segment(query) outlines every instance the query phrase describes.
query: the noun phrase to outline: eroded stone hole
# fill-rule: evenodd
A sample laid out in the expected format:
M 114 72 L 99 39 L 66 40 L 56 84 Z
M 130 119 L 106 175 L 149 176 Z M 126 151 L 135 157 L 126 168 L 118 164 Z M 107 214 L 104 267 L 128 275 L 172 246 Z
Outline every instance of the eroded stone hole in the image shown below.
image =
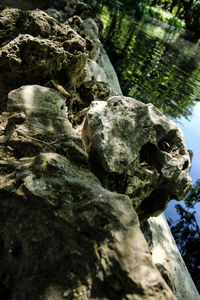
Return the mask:
M 158 146 L 161 151 L 170 152 L 171 148 L 171 146 L 169 142 L 164 140 L 160 142 L 159 141 Z
M 161 151 L 168 152 L 168 153 L 172 152 L 177 149 L 179 150 L 179 154 L 184 155 L 185 153 L 185 151 L 184 151 L 181 137 L 178 136 L 177 131 L 178 130 L 171 130 L 166 136 L 161 139 L 160 139 L 158 143 L 158 147 Z
M 9 147 L 10 145 L 13 149 L 13 156 L 17 159 L 19 159 L 25 157 L 30 157 L 38 155 L 41 151 L 41 148 L 30 143 L 18 142 L 14 142 L 16 143 L 9 143 Z
M 185 162 L 182 169 L 183 170 L 187 169 L 189 164 L 188 160 L 186 161 Z
M 139 153 L 140 153 L 140 163 L 142 167 L 148 169 L 152 170 L 153 169 L 157 169 L 159 172 L 161 168 L 164 161 L 164 158 L 155 144 L 149 142 L 142 146 L 142 147 Z

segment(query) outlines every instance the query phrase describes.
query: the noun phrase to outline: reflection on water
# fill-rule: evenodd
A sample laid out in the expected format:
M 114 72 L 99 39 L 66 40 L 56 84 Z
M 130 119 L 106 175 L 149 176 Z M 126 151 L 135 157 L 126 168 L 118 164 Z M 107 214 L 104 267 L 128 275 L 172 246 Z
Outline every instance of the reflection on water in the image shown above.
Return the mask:
M 169 116 L 175 118 L 182 115 L 189 116 L 191 108 L 200 98 L 200 51 L 199 46 L 183 39 L 175 32 L 167 32 L 160 27 L 152 25 L 138 25 L 132 21 L 127 23 L 126 21 L 120 20 L 112 31 L 105 33 L 104 42 L 113 64 L 117 72 L 123 93 L 139 100 L 145 103 L 151 102 Z

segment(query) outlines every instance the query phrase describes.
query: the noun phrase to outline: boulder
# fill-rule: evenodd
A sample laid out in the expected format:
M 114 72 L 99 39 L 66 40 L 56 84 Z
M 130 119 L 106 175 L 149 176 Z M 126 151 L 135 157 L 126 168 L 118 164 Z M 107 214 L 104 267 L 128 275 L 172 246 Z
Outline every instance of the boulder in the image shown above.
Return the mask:
M 82 136 L 85 142 L 87 150 L 89 154 L 89 158 L 95 173 L 101 181 L 104 187 L 110 190 L 115 191 L 129 195 L 132 200 L 133 205 L 139 215 L 141 222 L 152 216 L 158 216 L 167 206 L 168 202 L 172 199 L 182 200 L 186 196 L 192 185 L 192 181 L 188 174 L 191 166 L 191 157 L 185 146 L 183 133 L 174 122 L 167 118 L 151 104 L 145 104 L 128 97 L 116 96 L 108 99 L 107 102 L 93 101 L 87 113 L 83 127 Z
M 36 155 L 42 152 L 56 152 L 74 159 L 79 163 L 87 164 L 87 154 L 85 150 L 84 144 L 79 134 L 73 129 L 71 124 L 67 118 L 67 109 L 65 105 L 65 100 L 61 94 L 52 89 L 36 85 L 31 86 L 24 86 L 16 90 L 10 92 L 8 96 L 7 112 L 4 112 L 1 116 L 1 122 L 0 127 L 1 131 L 0 142 L 0 154 L 1 158 L 10 157 L 17 159 Z
M 92 18 L 93 14 L 90 7 L 81 1 L 77 0 L 36 1 L 1 0 L 0 10 L 0 157 L 0 299 L 52 300 L 71 299 L 87 300 L 92 299 L 174 300 L 185 290 L 183 286 L 179 289 L 176 279 L 176 269 L 171 273 L 161 260 L 154 260 L 160 254 L 153 249 L 159 242 L 151 227 L 146 237 L 153 252 L 153 261 L 140 227 L 141 222 L 143 233 L 147 218 L 162 211 L 173 194 L 179 199 L 183 197 L 191 184 L 188 174 L 191 163 L 190 156 L 185 147 L 181 131 L 153 107 L 122 96 L 109 99 L 109 95 L 122 95 L 117 77 L 108 57 L 99 40 L 99 31 L 102 25 L 98 17 Z M 190 291 L 192 287 L 188 274 L 181 269 L 183 277 L 187 278 Z M 34 8 L 45 8 L 46 12 Z M 2 10 L 3 6 L 13 7 Z M 85 116 L 84 126 L 80 125 Z M 24 9 L 36 9 L 31 12 Z M 164 224 L 159 225 L 165 231 Z M 195 294 L 186 293 L 188 297 Z M 162 236 L 154 226 L 156 232 Z
M 139 228 L 139 222 L 129 197 L 111 192 L 101 187 L 97 178 L 86 168 L 81 167 L 62 156 L 56 153 L 42 153 L 37 156 L 28 158 L 22 158 L 16 161 L 0 160 L 1 173 L 0 178 L 0 206 L 1 212 L 0 233 L 0 277 L 13 299 L 85 299 L 100 299 L 175 300 L 170 290 L 151 261 L 151 256 L 143 236 Z
M 175 294 L 178 300 L 182 300 L 191 299 L 200 300 L 200 296 L 195 286 L 191 277 L 183 260 L 172 235 L 164 214 L 163 214 L 155 218 L 156 217 L 150 217 L 148 221 L 149 225 L 149 231 L 151 234 L 151 247 L 152 259 L 161 272 L 162 275 Z
M 57 80 L 68 89 L 77 87 L 83 82 L 86 76 L 86 70 L 85 68 L 87 55 L 86 44 L 85 40 L 78 35 L 68 24 L 59 25 L 56 20 L 40 10 L 28 11 L 23 11 L 11 8 L 2 11 L 0 17 L 1 35 L 0 42 L 1 46 L 0 53 L 0 94 L 4 100 L 1 104 L 1 110 L 5 109 L 5 99 L 8 91 L 22 85 L 31 83 L 44 84 L 52 79 Z
M 66 109 L 64 116 L 65 100 L 60 93 L 50 88 L 34 85 L 22 87 L 9 93 L 7 104 L 7 111 L 1 114 L 0 134 L 0 209 L 1 213 L 0 228 L 0 295 L 9 299 L 28 299 L 32 300 L 69 299 L 129 299 L 137 300 L 158 299 L 172 300 L 176 299 L 152 262 L 148 247 L 139 226 L 139 220 L 129 197 L 103 188 L 99 180 L 90 170 L 83 142 L 77 131 L 72 128 Z

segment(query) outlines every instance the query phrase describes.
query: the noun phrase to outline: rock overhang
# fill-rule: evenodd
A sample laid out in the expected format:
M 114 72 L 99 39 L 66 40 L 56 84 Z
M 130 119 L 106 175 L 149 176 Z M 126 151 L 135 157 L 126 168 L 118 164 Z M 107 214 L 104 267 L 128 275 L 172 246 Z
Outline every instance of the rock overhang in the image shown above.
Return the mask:
M 145 218 L 150 216 L 159 214 L 166 208 L 168 201 L 174 198 L 178 200 L 182 200 L 190 190 L 192 183 L 189 173 L 191 166 L 191 153 L 186 149 L 183 132 L 179 128 L 174 122 L 166 117 L 157 109 L 151 104 L 145 104 L 129 97 L 115 96 L 108 99 L 107 102 L 93 102 L 87 114 L 83 127 L 82 136 L 85 142 L 91 161 L 92 166 L 97 169 L 102 168 L 101 180 L 104 185 L 121 193 L 122 184 L 119 184 L 120 189 L 117 188 L 117 182 L 112 183 L 123 178 L 123 189 L 126 194 L 130 196 L 133 202 L 133 206 L 137 209 L 139 214 L 143 215 L 142 208 L 145 202 Z M 150 206 L 153 200 L 156 204 L 153 205 L 154 209 Z M 150 215 L 147 212 L 147 206 L 151 211 Z M 152 200 L 152 192 L 154 196 Z

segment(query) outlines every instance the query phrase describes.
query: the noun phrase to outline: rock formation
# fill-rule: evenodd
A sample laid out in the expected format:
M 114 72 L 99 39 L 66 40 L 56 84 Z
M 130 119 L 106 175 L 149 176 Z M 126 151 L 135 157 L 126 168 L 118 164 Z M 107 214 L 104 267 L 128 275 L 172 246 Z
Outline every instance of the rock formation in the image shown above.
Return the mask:
M 200 298 L 198 291 L 197 291 L 189 273 L 181 256 L 178 250 L 175 242 L 173 238 L 166 220 L 162 213 L 159 217 L 151 217 L 148 222 L 149 224 L 149 229 L 147 235 L 149 238 L 151 234 L 151 238 L 150 247 L 153 261 L 161 272 L 162 276 L 175 294 L 178 300 L 182 300 L 191 299 L 195 299 L 199 300 Z
M 12 6 L 1 10 L 0 17 L 1 46 L 0 51 L 0 94 L 1 98 L 0 135 L 0 298 L 13 300 L 94 299 L 173 300 L 177 299 L 170 281 L 166 283 L 155 265 L 140 226 L 148 217 L 162 212 L 170 199 L 174 194 L 179 201 L 187 192 L 192 183 L 188 175 L 191 164 L 190 156 L 185 147 L 182 133 L 174 123 L 170 121 L 151 105 L 145 105 L 133 99 L 121 96 L 121 91 L 115 74 L 98 38 L 98 26 L 90 16 L 91 10 L 84 3 L 77 1 L 57 1 L 51 5 L 51 1 L 29 2 L 25 5 L 25 9 L 43 8 L 52 16 L 41 10 L 23 10 L 22 0 L 14 2 L 3 0 L 2 5 Z M 166 197 L 162 200 L 160 194 L 165 192 Z M 170 193 L 166 193 L 166 184 L 170 189 Z M 58 22 L 64 18 L 68 18 L 62 23 Z
M 92 102 L 91 106 L 86 116 L 83 128 L 83 138 L 85 142 L 91 163 L 104 186 L 111 190 L 127 194 L 131 198 L 133 205 L 142 221 L 152 216 L 158 215 L 166 209 L 169 199 L 174 199 L 181 200 L 186 196 L 192 185 L 192 181 L 188 174 L 191 166 L 191 161 L 190 154 L 186 149 L 184 143 L 183 134 L 176 124 L 168 119 L 151 104 L 144 104 L 131 98 L 120 96 L 108 98 L 107 102 L 98 101 Z

